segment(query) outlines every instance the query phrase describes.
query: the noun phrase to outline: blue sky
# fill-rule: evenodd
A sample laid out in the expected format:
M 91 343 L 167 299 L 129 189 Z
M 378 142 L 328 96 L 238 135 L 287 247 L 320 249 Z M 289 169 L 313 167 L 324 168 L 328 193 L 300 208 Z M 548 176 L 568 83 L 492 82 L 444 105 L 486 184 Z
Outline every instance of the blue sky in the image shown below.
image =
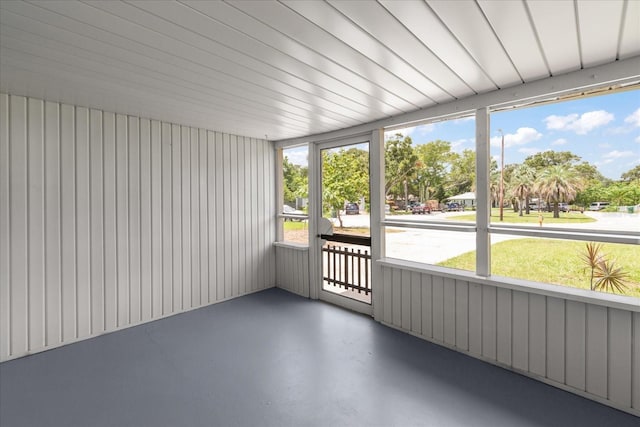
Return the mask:
M 572 101 L 498 112 L 491 115 L 491 156 L 500 162 L 500 128 L 505 134 L 505 164 L 520 163 L 528 156 L 545 150 L 570 151 L 596 166 L 603 175 L 612 179 L 619 179 L 621 174 L 640 164 L 640 90 L 635 90 L 600 96 L 587 97 Z M 450 141 L 454 151 L 460 152 L 464 149 L 475 149 L 475 121 L 470 117 L 414 127 L 388 133 L 387 137 L 397 132 L 410 136 L 415 144 L 422 144 L 438 139 Z M 285 154 L 293 163 L 307 165 L 307 147 L 286 150 Z

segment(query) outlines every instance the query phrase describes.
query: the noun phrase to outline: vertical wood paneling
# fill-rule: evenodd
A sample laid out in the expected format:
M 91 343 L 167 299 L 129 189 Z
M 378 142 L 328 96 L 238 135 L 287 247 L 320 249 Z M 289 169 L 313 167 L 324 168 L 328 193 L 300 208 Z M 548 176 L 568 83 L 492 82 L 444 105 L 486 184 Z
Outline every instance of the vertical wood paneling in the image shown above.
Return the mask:
M 422 334 L 430 339 L 433 335 L 433 297 L 432 276 L 427 274 L 421 274 L 422 292 Z
M 483 286 L 482 291 L 482 356 L 492 359 L 496 359 L 497 355 L 497 295 L 496 288 L 491 286 Z
M 220 134 L 214 132 L 97 110 L 0 93 L 0 361 L 174 313 L 218 300 L 217 286 L 221 288 L 220 299 L 238 295 L 270 285 L 275 281 L 274 218 L 274 151 L 269 142 Z M 294 264 L 289 281 L 297 293 L 309 295 L 307 251 L 298 249 L 293 255 Z M 225 271 L 231 280 L 224 281 Z M 222 281 L 217 275 L 222 270 Z
M 90 162 L 90 188 L 89 192 L 90 200 L 90 282 L 91 306 L 91 333 L 95 334 L 104 331 L 104 277 L 105 273 L 104 266 L 104 220 L 103 216 L 104 208 L 103 200 L 104 196 L 103 191 L 104 186 L 103 175 L 103 119 L 102 112 L 98 110 L 90 110 L 89 140 Z
M 162 230 L 161 238 L 162 254 L 162 314 L 165 315 L 172 312 L 173 304 L 173 254 L 174 250 L 173 239 L 173 208 L 174 204 L 173 199 L 173 139 L 172 127 L 170 124 L 162 123 L 161 128 L 161 169 L 162 177 L 161 194 L 162 212 L 161 216 Z
M 139 123 L 139 134 L 140 172 L 139 176 L 140 182 L 140 261 L 140 317 L 142 321 L 149 321 L 152 317 L 152 306 L 153 302 L 152 291 L 152 275 L 153 273 L 152 262 L 153 251 L 152 246 L 152 221 L 151 214 L 152 210 L 151 197 L 151 121 L 147 119 L 141 119 Z
M 632 389 L 630 372 L 632 372 L 632 312 L 609 308 L 609 320 L 608 324 L 609 328 L 608 333 L 609 337 L 608 354 L 608 399 L 624 407 L 631 407 L 631 391 Z
M 456 293 L 455 280 L 451 278 L 445 278 L 443 286 L 443 317 L 444 341 L 450 345 L 455 345 L 456 321 L 456 312 L 455 314 L 456 306 Z
M 225 230 L 225 215 L 216 215 L 216 252 L 218 256 L 216 260 L 216 292 L 217 300 L 224 299 L 226 288 L 226 284 L 225 248 L 227 236 Z M 225 196 L 228 196 L 224 190 L 224 171 L 223 164 L 229 164 L 224 162 L 224 143 L 223 136 L 220 132 L 215 132 L 215 171 L 216 203 L 216 212 L 224 209 Z
M 196 307 L 200 306 L 201 291 L 200 274 L 200 236 L 200 186 L 199 171 L 200 165 L 198 157 L 199 149 L 199 136 L 198 129 L 191 128 L 190 147 L 191 165 L 190 174 L 191 206 L 191 262 L 190 266 L 191 270 L 191 276 L 190 287 L 191 291 L 190 306 Z
M 9 192 L 10 222 L 10 262 L 9 266 L 10 304 L 11 343 L 10 344 L 11 354 L 18 354 L 26 352 L 28 348 L 28 283 L 29 279 L 28 260 L 28 200 L 27 193 L 28 189 L 27 116 L 27 99 L 23 97 L 11 97 L 10 104 L 10 140 L 9 155 L 10 163 L 9 168 L 11 188 Z
M 513 320 L 512 337 L 512 361 L 513 367 L 524 371 L 528 370 L 529 342 L 529 294 L 521 291 L 513 291 L 512 322 Z
M 467 351 L 469 347 L 469 299 L 469 286 L 467 282 L 459 280 L 456 280 L 456 294 L 455 298 L 456 304 L 455 311 L 456 309 L 455 317 L 456 316 L 455 322 L 456 328 L 456 347 L 460 348 Z
M 401 326 L 402 322 L 402 286 L 401 282 L 402 278 L 402 271 L 397 269 L 393 269 L 392 272 L 391 284 L 392 288 L 392 293 L 391 297 L 392 301 L 392 320 L 393 324 L 397 326 Z
M 172 285 L 172 298 L 173 304 L 170 312 L 176 312 L 181 310 L 182 306 L 182 253 L 183 249 L 182 212 L 183 203 L 181 182 L 182 176 L 181 149 L 182 142 L 180 132 L 180 126 L 175 124 L 171 126 L 171 152 L 172 158 L 171 162 L 172 176 L 172 233 L 173 237 L 172 242 L 173 274 Z
M 411 331 L 418 334 L 422 334 L 422 320 L 421 318 L 422 314 L 421 303 L 422 299 L 421 288 L 421 277 L 420 273 L 415 272 L 411 272 Z
M 238 247 L 237 260 L 241 259 L 245 257 L 246 244 L 245 221 L 246 210 L 247 206 L 244 202 L 244 194 L 246 190 L 244 175 L 245 175 L 245 152 L 244 147 L 245 143 L 243 137 L 237 137 L 237 141 L 235 145 L 235 151 L 237 151 L 237 164 L 235 169 L 237 173 L 237 191 L 234 196 L 237 202 L 236 217 L 238 221 L 237 241 Z M 242 294 L 246 292 L 245 279 L 245 266 L 238 262 L 237 269 L 238 294 Z
M 130 305 L 129 276 L 129 201 L 128 192 L 129 188 L 128 181 L 129 168 L 128 137 L 128 127 L 127 116 L 116 114 L 116 204 L 117 264 L 118 279 L 117 294 L 117 326 L 123 326 L 129 323 Z
M 45 276 L 46 280 L 45 289 L 45 305 L 46 345 L 54 345 L 61 341 L 61 224 L 60 151 L 59 104 L 46 101 L 45 106 L 44 134 L 45 146 L 45 222 Z M 0 151 L 0 162 L 3 156 Z M 4 169 L 0 163 L 0 170 Z
M 129 252 L 129 287 L 130 313 L 129 311 L 130 322 L 139 322 L 141 319 L 141 273 L 140 262 L 141 258 L 140 247 L 141 240 L 140 233 L 140 146 L 140 139 L 139 118 L 130 116 L 128 119 L 128 142 L 129 156 L 128 173 L 129 177 L 128 184 L 128 188 Z
M 76 338 L 76 245 L 75 215 L 76 211 L 75 204 L 75 142 L 74 107 L 62 104 L 60 113 L 61 157 L 61 211 L 62 227 L 61 231 L 62 241 L 61 249 L 62 283 L 61 297 L 62 327 L 62 341 L 68 341 Z
M 231 288 L 229 296 L 233 297 L 239 294 L 239 262 L 238 264 L 240 242 L 234 237 L 238 236 L 239 222 L 238 208 L 239 210 L 238 195 L 239 188 L 238 183 L 238 143 L 236 135 L 231 135 L 229 139 L 230 163 L 230 194 L 229 198 L 225 200 L 229 207 L 231 222 L 230 220 L 231 227 L 230 232 L 232 237 L 230 245 L 228 247 L 230 251 L 230 266 Z
M 218 243 L 216 222 L 220 215 L 216 215 L 217 186 L 216 179 L 216 170 L 215 172 L 216 161 L 215 132 L 207 131 L 207 174 L 208 196 L 208 234 L 209 238 L 207 246 L 209 250 L 208 255 L 209 255 L 207 264 L 209 269 L 208 286 L 208 303 L 216 302 L 217 298 L 217 247 Z
M 209 201 L 208 196 L 210 189 L 208 178 L 208 170 L 207 166 L 208 160 L 208 150 L 207 131 L 200 128 L 198 140 L 198 150 L 197 155 L 199 164 L 198 168 L 199 174 L 198 176 L 200 211 L 199 210 L 200 230 L 199 248 L 200 254 L 200 296 L 199 305 L 206 305 L 209 301 L 209 239 L 208 214 Z
M 231 180 L 232 170 L 229 135 L 223 135 L 222 142 L 222 161 L 224 165 L 229 165 L 229 167 L 223 169 L 223 195 L 222 199 L 225 212 L 222 216 L 224 219 L 223 231 L 224 229 L 224 245 L 222 249 L 224 250 L 224 280 L 223 278 L 224 291 L 223 298 L 228 298 L 232 296 L 232 253 L 233 249 L 232 242 L 232 215 L 226 213 L 233 212 L 231 203 L 232 199 L 235 195 L 231 190 Z M 260 202 L 264 203 L 264 195 L 262 195 Z M 260 203 L 257 208 L 263 205 Z
M 162 253 L 162 242 L 163 238 L 162 223 L 163 208 L 162 203 L 163 187 L 164 181 L 162 163 L 162 126 L 159 121 L 151 120 L 151 172 L 151 181 L 149 185 L 151 186 L 151 301 L 151 317 L 155 318 L 162 315 L 162 296 L 164 284 L 162 270 L 163 266 Z
M 76 260 L 77 290 L 76 297 L 77 317 L 76 317 L 78 337 L 91 335 L 91 310 L 90 245 L 90 178 L 89 167 L 90 163 L 89 142 L 89 112 L 87 108 L 76 107 L 76 224 L 77 247 Z
M 587 367 L 586 374 L 586 390 L 590 393 L 606 398 L 607 396 L 608 364 L 608 356 L 607 352 L 608 346 L 608 317 L 606 308 L 589 304 L 586 312 L 587 316 L 586 331 L 586 363 Z
M 383 291 L 383 320 L 390 325 L 393 321 L 392 295 L 393 285 L 391 274 L 392 269 L 386 267 L 382 269 L 383 279 L 385 285 Z
M 565 381 L 565 301 L 559 298 L 547 297 L 547 377 L 562 383 Z
M 10 170 L 10 149 L 9 96 L 0 92 L 0 360 L 6 360 L 11 355 L 10 342 L 11 328 L 10 271 Z
M 182 276 L 181 305 L 176 309 L 179 310 L 191 308 L 191 299 L 192 283 L 191 252 L 192 248 L 191 243 L 192 238 L 191 233 L 191 136 L 189 127 L 180 126 L 181 144 L 181 160 L 182 168 L 181 172 L 182 216 L 181 220 L 182 224 L 181 236 L 182 240 Z
M 632 338 L 633 342 L 632 347 L 632 368 L 631 372 L 632 384 L 632 407 L 637 410 L 640 410 L 640 313 L 634 312 L 632 318 Z
M 401 318 L 401 324 L 403 329 L 410 330 L 411 328 L 411 272 L 407 270 L 403 270 L 401 274 Z
M 276 261 L 275 266 L 277 270 L 277 286 L 305 297 L 309 297 L 309 253 L 308 248 L 281 246 L 276 247 Z
M 444 340 L 444 279 L 439 276 L 432 276 L 432 312 L 433 316 L 432 320 L 433 324 L 433 337 L 435 340 L 442 341 Z
M 28 262 L 29 280 L 28 285 L 29 341 L 28 345 L 29 349 L 41 349 L 45 344 L 45 255 L 44 215 L 45 211 L 44 193 L 44 104 L 41 100 L 28 99 L 28 231 Z
M 436 342 L 440 341 L 486 359 L 492 359 L 503 365 L 568 386 L 576 391 L 583 391 L 608 400 L 622 408 L 638 408 L 640 402 L 640 315 L 627 310 L 610 308 L 494 286 L 456 280 L 436 274 L 418 273 L 405 268 L 382 265 L 382 320 L 406 330 L 406 310 L 410 315 L 411 331 Z M 406 283 L 410 283 L 411 297 L 408 306 L 405 299 Z M 289 268 L 285 261 L 279 268 Z
M 104 157 L 103 161 L 104 169 L 104 292 L 104 314 L 105 330 L 112 330 L 116 328 L 118 323 L 118 304 L 117 237 L 117 209 L 116 176 L 117 172 L 116 163 L 116 123 L 114 114 L 105 112 L 103 116 L 103 143 Z
M 502 363 L 509 365 L 512 363 L 512 301 L 511 290 L 502 288 L 497 288 L 497 360 Z
M 478 355 L 482 355 L 482 288 L 483 286 L 477 283 L 471 283 L 469 287 L 469 351 L 474 354 Z
M 529 294 L 529 371 L 535 374 L 542 376 L 546 376 L 546 333 L 547 329 L 546 308 L 546 297 L 535 294 Z
M 252 217 L 252 240 L 251 244 L 253 249 L 252 252 L 252 273 L 253 277 L 252 284 L 252 290 L 257 290 L 258 288 L 259 271 L 258 270 L 260 249 L 259 248 L 259 235 L 260 229 L 258 209 L 253 209 L 251 213 Z M 251 157 L 252 184 L 252 206 L 257 206 L 258 200 L 260 196 L 260 192 L 258 189 L 258 184 L 261 178 L 257 168 L 258 160 L 258 147 L 259 145 L 257 140 L 252 140 Z
M 585 359 L 586 333 L 585 326 L 586 312 L 586 307 L 584 303 L 571 301 L 567 301 L 566 306 L 566 384 L 581 390 L 585 390 Z

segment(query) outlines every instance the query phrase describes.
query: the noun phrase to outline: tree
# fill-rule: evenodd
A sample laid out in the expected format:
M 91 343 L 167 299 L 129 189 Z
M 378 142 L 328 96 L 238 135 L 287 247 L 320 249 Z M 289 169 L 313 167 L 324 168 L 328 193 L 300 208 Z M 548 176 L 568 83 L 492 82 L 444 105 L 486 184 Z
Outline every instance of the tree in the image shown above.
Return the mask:
M 398 133 L 385 142 L 385 196 L 388 196 L 396 186 L 403 183 L 415 170 L 417 158 L 413 150 L 411 137 L 403 137 L 402 133 Z
M 285 204 L 294 204 L 297 197 L 308 198 L 308 168 L 291 163 L 286 155 L 283 159 L 283 192 Z
M 621 180 L 627 182 L 635 181 L 636 180 L 640 180 L 640 165 L 638 165 L 626 172 L 621 175 Z
M 418 188 L 418 193 L 421 200 L 425 201 L 433 198 L 433 194 L 439 193 L 445 181 L 447 172 L 450 168 L 453 155 L 451 151 L 451 143 L 446 141 L 436 140 L 428 143 L 416 146 L 414 152 L 417 157 L 415 179 L 414 181 Z
M 451 170 L 448 177 L 447 190 L 448 196 L 452 196 L 463 193 L 474 191 L 476 184 L 476 175 L 475 164 L 476 154 L 474 150 L 466 149 L 460 154 L 455 154 L 452 160 Z
M 531 167 L 536 170 L 541 170 L 551 166 L 563 165 L 568 166 L 572 166 L 582 159 L 580 157 L 568 151 L 560 152 L 550 150 L 537 153 L 526 158 L 523 163 Z
M 511 194 L 518 199 L 519 216 L 523 216 L 523 209 L 525 206 L 528 214 L 528 199 L 533 190 L 533 185 L 535 181 L 535 171 L 530 167 L 522 163 L 515 168 L 509 181 L 509 186 Z
M 345 203 L 358 201 L 361 197 L 369 200 L 369 152 L 356 148 L 351 148 L 347 150 L 341 149 L 337 151 L 328 150 L 322 151 L 322 189 L 323 211 L 336 211 L 340 229 L 344 226 L 340 212 L 344 207 Z
M 534 187 L 535 191 L 549 201 L 554 203 L 554 218 L 559 218 L 559 213 L 558 202 L 568 202 L 574 199 L 582 184 L 580 177 L 575 173 L 574 169 L 565 165 L 558 164 L 549 167 L 541 171 L 539 177 Z

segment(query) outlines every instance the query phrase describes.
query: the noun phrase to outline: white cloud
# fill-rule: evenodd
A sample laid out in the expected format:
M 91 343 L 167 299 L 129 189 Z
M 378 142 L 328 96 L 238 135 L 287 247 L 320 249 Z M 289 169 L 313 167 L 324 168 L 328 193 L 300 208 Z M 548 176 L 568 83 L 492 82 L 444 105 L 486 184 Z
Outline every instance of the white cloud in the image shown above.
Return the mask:
M 598 110 L 596 111 L 586 112 L 579 116 L 578 114 L 570 114 L 566 116 L 560 116 L 552 115 L 545 118 L 547 129 L 553 130 L 574 131 L 576 134 L 583 135 L 598 127 L 603 126 L 614 120 L 614 115 L 604 110 Z
M 563 138 L 560 138 L 552 142 L 552 145 L 564 145 L 568 143 L 568 141 L 567 140 Z
M 505 134 L 504 139 L 505 147 L 509 148 L 510 147 L 518 145 L 523 145 L 539 139 L 543 136 L 543 135 L 533 128 L 527 127 L 518 128 L 515 134 Z M 496 146 L 500 146 L 501 144 L 502 136 L 495 136 L 490 139 L 491 145 Z
M 639 136 L 635 138 L 635 142 L 640 143 L 640 136 Z
M 614 150 L 605 154 L 602 158 L 609 159 L 616 159 L 625 157 L 633 155 L 633 152 L 629 150 L 626 151 L 622 151 Z
M 597 147 L 602 148 L 610 148 L 612 145 L 609 143 L 601 143 L 597 145 L 599 146 Z
M 635 127 L 640 127 L 640 108 L 637 109 L 637 110 L 627 117 L 624 119 L 625 123 L 628 123 Z

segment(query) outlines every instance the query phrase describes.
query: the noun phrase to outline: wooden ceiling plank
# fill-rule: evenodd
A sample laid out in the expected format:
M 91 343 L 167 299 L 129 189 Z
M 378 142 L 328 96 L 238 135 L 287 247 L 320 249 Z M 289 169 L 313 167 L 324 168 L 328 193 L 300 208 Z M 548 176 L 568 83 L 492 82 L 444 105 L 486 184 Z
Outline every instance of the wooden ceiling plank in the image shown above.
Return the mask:
M 526 82 L 542 78 L 549 77 L 550 73 L 538 45 L 535 33 L 530 23 L 524 3 L 519 1 L 483 0 L 479 0 L 479 5 L 487 18 L 522 78 Z
M 500 88 L 506 87 L 521 83 L 521 78 L 511 63 L 509 58 L 493 32 L 491 27 L 475 2 L 467 2 L 453 1 L 449 2 L 437 1 L 428 1 L 427 3 L 449 29 L 462 45 Z
M 581 69 L 580 55 L 573 2 L 549 0 L 536 0 L 526 2 L 532 17 L 533 23 L 549 65 L 552 75 L 557 75 Z

